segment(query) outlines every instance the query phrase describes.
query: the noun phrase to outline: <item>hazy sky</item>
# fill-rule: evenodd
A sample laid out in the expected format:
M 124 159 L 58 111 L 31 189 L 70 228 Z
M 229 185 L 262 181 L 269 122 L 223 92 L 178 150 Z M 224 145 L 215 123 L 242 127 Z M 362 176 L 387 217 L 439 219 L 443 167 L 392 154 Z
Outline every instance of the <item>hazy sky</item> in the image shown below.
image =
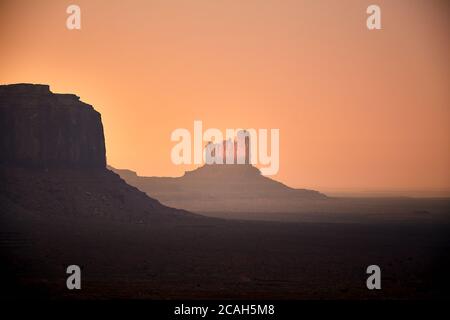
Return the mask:
M 312 188 L 328 192 L 384 191 L 428 195 L 450 193 L 450 55 L 449 36 L 450 6 L 447 1 L 364 1 L 199 0 L 119 1 L 0 1 L 0 83 L 30 82 L 50 84 L 53 91 L 75 93 L 101 113 L 105 130 L 108 163 L 116 167 L 132 169 L 143 175 L 176 176 L 193 167 L 172 165 L 170 133 L 177 128 L 192 128 L 194 120 L 202 120 L 205 127 L 230 128 L 280 128 L 280 172 L 275 178 L 291 186 Z M 66 29 L 66 7 L 73 2 L 81 7 L 82 28 L 79 32 Z M 382 11 L 382 30 L 370 31 L 366 29 L 367 5 L 379 4 Z

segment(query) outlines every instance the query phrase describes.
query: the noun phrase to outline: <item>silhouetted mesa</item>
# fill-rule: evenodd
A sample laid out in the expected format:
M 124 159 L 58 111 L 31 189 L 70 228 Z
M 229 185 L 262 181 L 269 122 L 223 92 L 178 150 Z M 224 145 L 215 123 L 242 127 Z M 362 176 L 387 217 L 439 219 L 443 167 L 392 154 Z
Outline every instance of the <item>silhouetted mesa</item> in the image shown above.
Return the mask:
M 48 85 L 18 84 L 0 86 L 0 126 L 1 130 L 0 147 L 0 163 L 19 164 L 26 166 L 51 167 L 59 166 L 66 167 L 70 166 L 81 167 L 105 167 L 106 162 L 105 155 L 105 148 L 101 118 L 100 114 L 89 105 L 80 101 L 78 96 L 71 94 L 55 94 L 50 91 Z
M 206 165 L 195 170 L 186 172 L 182 177 L 142 177 L 129 170 L 122 170 L 111 168 L 130 184 L 135 186 L 165 204 L 171 206 L 199 212 L 227 211 L 240 212 L 271 212 L 294 211 L 303 205 L 304 201 L 319 201 L 327 199 L 326 195 L 314 190 L 292 188 L 262 175 L 257 168 L 249 164 L 240 164 L 228 165 L 215 164 Z
M 105 144 L 101 116 L 92 106 L 80 101 L 78 96 L 70 94 L 55 94 L 50 91 L 48 85 L 15 84 L 0 86 L 0 126 L 1 130 L 0 145 L 0 213 L 10 214 L 23 213 L 50 215 L 66 215 L 83 217 L 90 216 L 111 218 L 115 220 L 137 222 L 171 220 L 167 217 L 186 217 L 195 215 L 164 206 L 156 200 L 149 197 L 134 187 L 128 185 L 116 174 L 106 169 Z

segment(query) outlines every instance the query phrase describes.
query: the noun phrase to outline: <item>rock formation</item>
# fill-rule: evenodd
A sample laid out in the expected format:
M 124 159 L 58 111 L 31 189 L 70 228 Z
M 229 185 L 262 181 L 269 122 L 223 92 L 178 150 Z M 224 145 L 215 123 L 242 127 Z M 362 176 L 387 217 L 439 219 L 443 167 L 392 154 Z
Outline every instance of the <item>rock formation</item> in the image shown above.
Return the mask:
M 48 85 L 18 84 L 0 86 L 0 163 L 39 167 L 105 167 L 106 162 L 105 153 L 105 148 L 101 115 L 89 105 L 80 101 L 78 96 L 71 94 L 55 94 L 51 92 Z
M 215 164 L 205 165 L 195 170 L 186 172 L 182 177 L 142 177 L 129 170 L 120 170 L 111 168 L 130 184 L 145 192 L 165 204 L 170 206 L 204 213 L 221 211 L 244 212 L 282 212 L 295 211 L 304 206 L 304 201 L 321 201 L 327 199 L 326 195 L 314 190 L 292 188 L 270 178 L 263 176 L 257 168 L 249 164 L 234 164 L 226 165 Z
M 126 184 L 118 175 L 106 169 L 105 147 L 101 115 L 89 105 L 80 101 L 76 95 L 68 94 L 55 94 L 50 91 L 48 85 L 15 84 L 0 86 L 0 214 L 17 214 L 64 215 L 79 217 L 94 217 L 109 218 L 114 220 L 144 223 L 148 221 L 171 221 L 170 217 L 182 218 L 195 216 L 184 211 L 167 207 L 135 188 Z

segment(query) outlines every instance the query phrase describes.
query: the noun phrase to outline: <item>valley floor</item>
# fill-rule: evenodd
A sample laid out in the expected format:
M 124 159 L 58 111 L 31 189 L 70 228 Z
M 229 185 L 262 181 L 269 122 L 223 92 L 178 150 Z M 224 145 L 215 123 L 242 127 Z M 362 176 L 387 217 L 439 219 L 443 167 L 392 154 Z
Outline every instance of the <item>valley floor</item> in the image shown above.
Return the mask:
M 117 222 L 92 217 L 81 220 L 75 217 L 53 216 L 49 217 L 23 212 L 17 215 L 2 212 L 0 238 L 2 264 L 2 298 L 77 299 L 104 299 L 109 298 L 142 299 L 212 299 L 216 298 L 251 299 L 428 299 L 450 297 L 444 286 L 450 265 L 448 254 L 450 247 L 449 237 L 450 224 L 433 222 L 401 224 L 395 223 L 364 224 L 354 223 L 298 223 L 231 221 L 207 218 L 167 223 L 144 224 Z M 82 267 L 82 290 L 67 291 L 65 268 L 73 263 Z M 382 290 L 370 291 L 366 289 L 366 267 L 372 264 L 380 265 L 382 272 Z

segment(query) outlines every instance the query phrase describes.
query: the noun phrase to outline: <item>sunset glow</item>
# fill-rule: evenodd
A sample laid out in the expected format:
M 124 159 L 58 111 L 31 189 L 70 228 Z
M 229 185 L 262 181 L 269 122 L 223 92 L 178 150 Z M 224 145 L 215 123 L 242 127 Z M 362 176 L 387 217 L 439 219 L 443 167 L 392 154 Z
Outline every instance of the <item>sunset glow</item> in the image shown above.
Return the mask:
M 171 133 L 176 128 L 191 128 L 194 120 L 201 120 L 207 128 L 280 128 L 280 171 L 273 178 L 290 186 L 310 188 L 333 194 L 346 193 L 358 194 L 377 193 L 429 196 L 450 195 L 450 92 L 448 86 L 450 78 L 449 13 L 447 1 L 376 1 L 383 9 L 383 29 L 369 32 L 366 27 L 366 9 L 371 1 L 217 1 L 132 1 L 124 8 L 121 1 L 76 1 L 82 10 L 82 29 L 69 31 L 65 26 L 67 1 L 1 1 L 0 10 L 1 30 L 0 83 L 48 83 L 53 91 L 75 93 L 101 113 L 105 132 L 108 163 L 114 167 L 130 169 L 147 176 L 179 176 L 197 165 L 175 166 L 170 159 L 172 146 Z

